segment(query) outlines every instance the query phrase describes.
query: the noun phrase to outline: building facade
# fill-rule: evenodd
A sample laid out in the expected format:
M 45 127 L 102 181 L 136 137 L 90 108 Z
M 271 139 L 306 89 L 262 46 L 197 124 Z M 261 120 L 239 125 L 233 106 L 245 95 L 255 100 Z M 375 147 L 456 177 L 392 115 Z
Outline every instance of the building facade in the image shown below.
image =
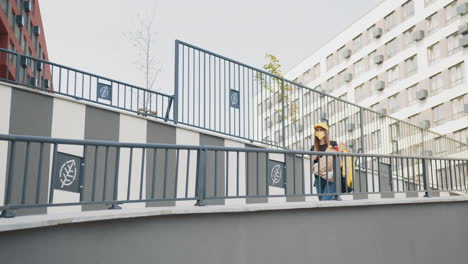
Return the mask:
M 286 75 L 287 79 L 333 96 L 410 123 L 468 144 L 468 11 L 468 0 L 386 0 L 364 16 L 309 57 L 293 68 Z
M 27 1 L 19 0 L 0 0 L 1 9 L 0 16 L 0 48 L 23 54 L 32 57 L 48 61 L 48 55 L 39 5 L 38 0 L 31 0 Z M 13 81 L 17 81 L 19 75 L 22 78 L 28 78 L 28 82 L 34 86 L 48 88 L 49 81 L 50 70 L 41 63 L 12 55 L 5 52 L 1 52 L 0 63 L 0 73 L 2 78 Z M 20 73 L 16 73 L 16 67 L 19 62 L 22 67 L 18 67 Z

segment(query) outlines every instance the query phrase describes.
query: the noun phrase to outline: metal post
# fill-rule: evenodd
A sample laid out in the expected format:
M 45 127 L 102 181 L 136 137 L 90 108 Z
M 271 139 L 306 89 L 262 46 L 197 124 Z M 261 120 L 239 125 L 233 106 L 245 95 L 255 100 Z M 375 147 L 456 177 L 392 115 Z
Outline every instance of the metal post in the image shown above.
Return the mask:
M 179 69 L 179 42 L 177 39 L 175 42 L 175 52 L 174 71 L 174 101 L 173 120 L 176 125 L 178 122 L 178 89 Z
M 17 54 L 16 55 L 15 75 L 15 81 L 19 83 L 20 74 L 21 62 L 21 55 Z
M 285 138 L 286 140 L 285 133 L 285 98 L 284 80 L 284 79 L 281 79 L 282 98 L 282 139 L 283 147 L 286 148 L 286 147 Z
M 205 185 L 206 175 L 207 152 L 206 148 L 201 149 L 203 150 L 198 150 L 197 161 L 197 173 L 196 177 L 197 181 L 196 186 L 196 193 L 197 201 L 195 205 L 196 206 L 204 206 L 206 205 L 205 201 L 206 191 Z
M 333 165 L 334 177 L 336 192 L 336 200 L 341 200 L 340 195 L 341 197 L 341 177 L 342 177 L 341 173 L 341 169 L 339 159 L 341 158 L 337 155 L 334 155 L 333 158 Z
M 365 151 L 364 146 L 365 148 L 364 141 L 364 117 L 363 108 L 359 108 L 360 118 L 360 130 L 361 144 L 360 149 L 361 147 L 361 153 L 365 153 Z
M 114 187 L 113 200 L 116 201 L 118 200 L 118 178 L 119 174 L 120 156 L 120 147 L 117 147 L 116 150 L 116 165 L 114 179 Z M 118 204 L 114 203 L 107 209 L 123 209 Z
M 424 197 L 430 197 L 429 191 L 428 178 L 426 163 L 426 159 L 424 157 L 422 160 L 422 166 L 423 182 L 425 193 Z

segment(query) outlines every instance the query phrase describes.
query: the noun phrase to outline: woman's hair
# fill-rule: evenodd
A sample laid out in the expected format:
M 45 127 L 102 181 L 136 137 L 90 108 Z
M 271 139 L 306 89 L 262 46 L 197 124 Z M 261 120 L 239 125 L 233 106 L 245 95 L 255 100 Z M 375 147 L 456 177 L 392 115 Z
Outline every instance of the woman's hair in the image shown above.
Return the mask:
M 314 135 L 314 151 L 318 151 L 319 150 L 320 140 L 315 136 L 315 132 Z M 328 130 L 324 130 L 325 138 L 324 136 L 325 141 L 325 145 L 330 145 L 329 131 Z

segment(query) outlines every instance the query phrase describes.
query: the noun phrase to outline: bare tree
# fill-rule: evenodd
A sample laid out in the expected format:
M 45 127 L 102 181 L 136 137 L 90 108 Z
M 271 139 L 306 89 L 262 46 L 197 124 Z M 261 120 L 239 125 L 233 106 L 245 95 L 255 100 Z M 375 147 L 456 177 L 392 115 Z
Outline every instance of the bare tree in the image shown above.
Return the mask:
M 135 64 L 139 70 L 143 72 L 145 77 L 145 88 L 148 90 L 158 90 L 155 86 L 156 81 L 161 70 L 161 68 L 157 60 L 154 50 L 156 43 L 156 36 L 157 34 L 154 29 L 155 16 L 153 11 L 153 15 L 143 15 L 141 14 L 137 15 L 137 29 L 133 32 L 125 34 L 126 38 L 131 42 L 137 53 Z M 156 115 L 156 112 L 148 108 L 151 98 L 151 94 L 147 94 L 147 92 L 137 92 L 145 94 L 141 97 L 143 108 L 137 109 L 144 114 Z

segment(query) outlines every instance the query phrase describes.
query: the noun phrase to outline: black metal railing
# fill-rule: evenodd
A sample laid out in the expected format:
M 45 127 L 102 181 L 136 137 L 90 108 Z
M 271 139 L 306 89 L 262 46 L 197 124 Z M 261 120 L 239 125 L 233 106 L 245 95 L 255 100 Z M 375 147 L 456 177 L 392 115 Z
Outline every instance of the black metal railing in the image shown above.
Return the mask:
M 140 115 L 167 120 L 174 120 L 172 105 L 174 100 L 174 96 L 142 88 L 98 75 L 65 66 L 7 50 L 0 48 L 0 80 L 21 85 L 51 93 L 69 97 L 76 99 L 136 113 Z
M 313 196 L 333 195 L 337 200 L 341 195 L 366 194 L 424 193 L 429 197 L 432 192 L 445 191 L 455 191 L 466 192 L 468 188 L 468 159 L 457 159 L 407 156 L 299 151 L 276 149 L 241 148 L 132 143 L 86 140 L 76 140 L 29 136 L 5 135 L 0 134 L 1 175 L 5 175 L 5 182 L 1 182 L 0 186 L 4 191 L 4 201 L 0 206 L 4 217 L 13 217 L 15 210 L 75 205 L 88 206 L 102 206 L 99 208 L 118 208 L 120 204 L 144 203 L 153 207 L 157 201 L 173 206 L 175 201 L 194 200 L 198 205 L 211 204 L 222 204 L 228 199 L 290 197 L 303 198 Z M 317 192 L 317 188 L 330 186 L 332 180 L 337 190 L 327 194 Z M 328 181 L 321 181 L 315 174 L 328 172 Z M 317 158 L 317 163 L 312 162 L 317 154 L 323 155 Z
M 345 143 L 353 152 L 425 156 L 462 157 L 468 153 L 468 145 L 409 123 L 387 116 L 385 111 L 368 109 L 310 88 L 237 61 L 181 41 L 175 41 L 175 90 L 176 102 L 175 111 L 178 121 L 183 124 L 276 147 L 298 150 L 309 150 L 313 144 L 313 124 L 320 122 L 328 122 L 332 140 Z

